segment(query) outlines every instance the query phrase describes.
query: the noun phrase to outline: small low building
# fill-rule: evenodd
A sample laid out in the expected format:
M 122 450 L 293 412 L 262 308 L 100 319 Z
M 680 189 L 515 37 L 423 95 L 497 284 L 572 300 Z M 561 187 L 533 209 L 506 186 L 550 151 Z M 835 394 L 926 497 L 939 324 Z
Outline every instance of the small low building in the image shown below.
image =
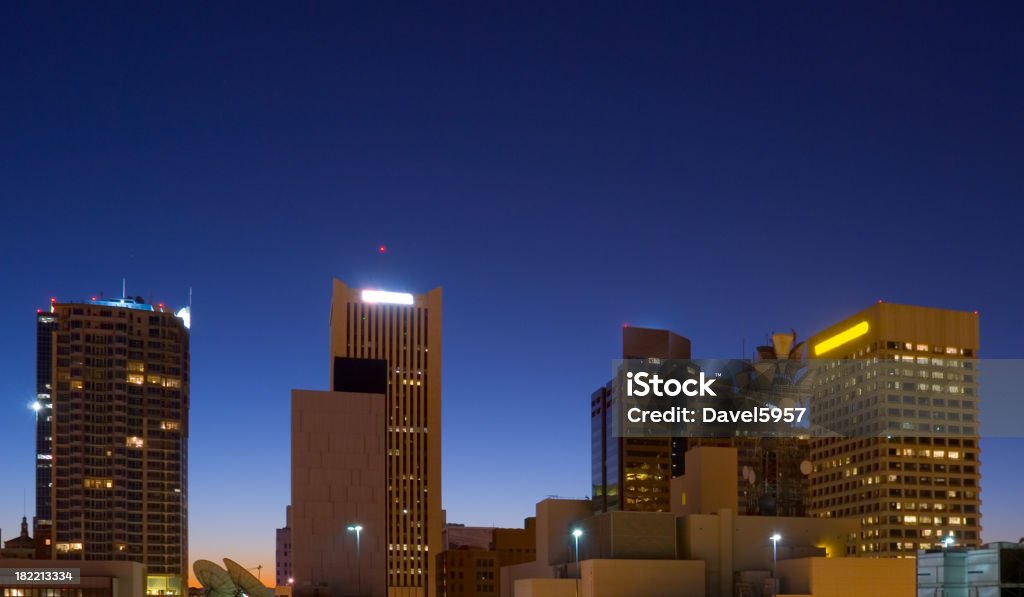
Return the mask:
M 984 545 L 980 549 L 952 548 L 948 549 L 920 551 L 916 559 L 917 597 L 998 597 L 1006 595 L 1024 595 L 1024 543 L 997 542 Z
M 28 528 L 27 518 L 23 517 L 19 536 L 3 542 L 2 550 L 0 550 L 0 557 L 11 559 L 33 559 L 36 555 L 36 541 L 29 535 Z
M 76 590 L 75 595 L 114 597 L 138 597 L 145 594 L 145 566 L 139 562 L 90 560 L 72 561 L 68 560 L 10 559 L 0 558 L 0 568 L 29 570 L 77 569 L 78 575 L 76 583 L 71 587 L 65 584 L 56 584 L 20 583 L 0 578 L 0 595 L 17 595 L 27 597 L 73 594 L 66 591 L 71 588 Z

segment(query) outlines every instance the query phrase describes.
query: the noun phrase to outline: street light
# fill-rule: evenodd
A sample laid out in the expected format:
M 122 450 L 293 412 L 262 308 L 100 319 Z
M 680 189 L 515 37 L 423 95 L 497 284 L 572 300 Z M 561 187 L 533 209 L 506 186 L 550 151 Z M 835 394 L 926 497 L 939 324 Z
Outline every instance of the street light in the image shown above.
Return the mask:
M 779 533 L 775 533 L 770 536 L 773 547 L 773 595 L 777 594 L 778 590 L 777 563 L 777 547 L 778 543 L 782 538 Z
M 357 524 L 355 525 L 351 525 L 347 527 L 347 531 L 354 532 L 356 536 L 357 574 L 357 594 L 361 595 L 361 551 L 360 544 L 361 532 L 363 529 L 362 525 Z
M 579 549 L 579 541 L 584 532 L 578 528 L 571 531 L 575 541 L 576 578 L 575 589 L 576 597 L 579 597 L 580 570 Z
M 951 530 L 950 533 L 947 537 L 942 540 L 942 543 L 947 550 L 955 543 L 955 539 L 954 535 Z

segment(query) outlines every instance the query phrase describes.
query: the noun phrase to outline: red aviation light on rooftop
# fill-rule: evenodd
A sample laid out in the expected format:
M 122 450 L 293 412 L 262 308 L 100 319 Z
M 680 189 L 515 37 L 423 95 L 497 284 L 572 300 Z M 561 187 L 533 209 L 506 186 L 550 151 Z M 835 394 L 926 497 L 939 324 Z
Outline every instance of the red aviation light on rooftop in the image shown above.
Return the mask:
M 384 254 L 387 252 L 387 248 L 386 245 L 380 245 L 378 249 L 378 250 L 380 254 Z

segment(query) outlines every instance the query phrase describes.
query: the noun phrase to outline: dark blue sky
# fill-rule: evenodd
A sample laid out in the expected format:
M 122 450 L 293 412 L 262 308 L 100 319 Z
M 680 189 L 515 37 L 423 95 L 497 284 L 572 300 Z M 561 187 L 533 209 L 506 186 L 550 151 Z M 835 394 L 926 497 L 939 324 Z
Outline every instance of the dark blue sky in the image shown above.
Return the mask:
M 546 495 L 589 494 L 589 393 L 608 378 L 623 322 L 670 328 L 692 338 L 696 356 L 736 356 L 774 329 L 796 328 L 802 337 L 879 299 L 980 311 L 984 357 L 1020 357 L 1022 170 L 1024 18 L 1019 5 L 812 3 L 769 6 L 653 4 L 447 4 L 438 6 L 221 3 L 81 5 L 6 4 L 0 22 L 0 323 L 0 476 L 0 525 L 8 538 L 21 516 L 22 488 L 32 489 L 33 316 L 53 296 L 65 300 L 118 292 L 124 275 L 131 293 L 180 306 L 194 287 L 191 477 L 192 558 L 232 556 L 250 565 L 273 566 L 273 527 L 283 524 L 288 495 L 288 390 L 326 387 L 330 279 L 418 292 L 444 286 L 444 503 L 453 522 L 516 525 Z M 1017 506 L 1020 440 L 988 440 L 983 453 L 984 539 L 1018 539 L 1024 532 Z

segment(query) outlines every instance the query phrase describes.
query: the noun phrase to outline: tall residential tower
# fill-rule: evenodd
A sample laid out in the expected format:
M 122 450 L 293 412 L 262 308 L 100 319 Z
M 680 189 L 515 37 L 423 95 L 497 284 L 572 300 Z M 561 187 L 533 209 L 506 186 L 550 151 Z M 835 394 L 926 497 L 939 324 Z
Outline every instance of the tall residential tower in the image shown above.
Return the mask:
M 39 461 L 51 460 L 51 484 L 37 504 L 37 521 L 52 520 L 52 557 L 59 560 L 120 560 L 142 562 L 147 568 L 147 594 L 181 595 L 186 591 L 188 559 L 188 511 L 189 313 L 187 307 L 176 314 L 164 306 L 127 298 L 64 303 L 51 300 L 51 313 L 37 316 L 40 389 L 50 375 L 50 403 L 45 402 L 45 392 L 39 391 L 38 416 L 51 426 L 38 425 Z M 39 467 L 39 484 L 46 483 L 46 469 Z

